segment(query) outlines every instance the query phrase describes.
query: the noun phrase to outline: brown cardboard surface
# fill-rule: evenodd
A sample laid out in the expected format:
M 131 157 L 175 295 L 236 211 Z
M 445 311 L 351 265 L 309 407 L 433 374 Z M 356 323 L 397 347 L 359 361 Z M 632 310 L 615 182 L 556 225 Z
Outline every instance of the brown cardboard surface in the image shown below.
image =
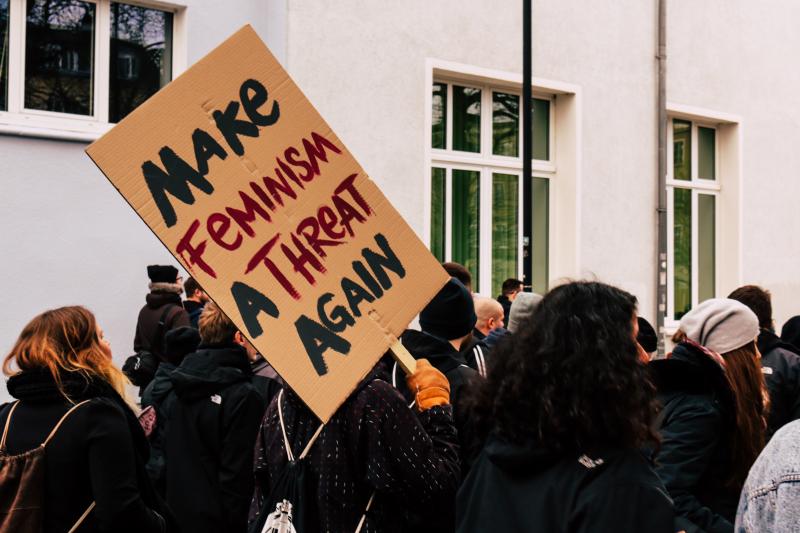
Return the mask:
M 147 101 L 87 149 L 87 153 L 161 241 L 189 271 L 320 419 L 326 421 L 448 278 L 446 273 L 313 107 L 249 25 L 244 27 Z M 241 134 L 234 134 L 222 115 L 228 110 L 228 117 L 236 117 Z M 324 343 L 324 355 L 311 362 L 318 343 Z M 266 261 L 258 260 L 271 241 Z M 301 336 L 313 344 L 310 350 L 301 340 Z

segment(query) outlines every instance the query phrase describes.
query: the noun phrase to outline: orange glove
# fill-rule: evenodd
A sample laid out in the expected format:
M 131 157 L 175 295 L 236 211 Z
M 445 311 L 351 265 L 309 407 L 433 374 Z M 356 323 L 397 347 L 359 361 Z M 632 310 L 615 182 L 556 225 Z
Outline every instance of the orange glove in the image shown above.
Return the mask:
M 450 401 L 450 385 L 445 375 L 435 368 L 425 359 L 418 359 L 416 365 L 416 369 L 414 373 L 406 378 L 409 389 L 415 394 L 416 404 L 419 411 L 425 411 L 435 406 L 444 405 L 449 405 Z

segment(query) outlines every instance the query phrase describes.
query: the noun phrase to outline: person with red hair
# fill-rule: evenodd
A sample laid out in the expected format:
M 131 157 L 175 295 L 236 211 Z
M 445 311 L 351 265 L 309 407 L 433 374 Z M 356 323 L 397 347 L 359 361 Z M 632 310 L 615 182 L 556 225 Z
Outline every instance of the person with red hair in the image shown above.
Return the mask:
M 3 371 L 8 377 L 8 391 L 18 400 L 0 408 L 0 427 L 4 428 L 0 451 L 4 466 L 26 453 L 28 457 L 39 457 L 44 470 L 43 487 L 28 485 L 27 490 L 42 491 L 44 508 L 42 532 L 63 532 L 80 523 L 80 532 L 114 531 L 121 532 L 158 533 L 175 530 L 165 506 L 152 487 L 145 469 L 149 449 L 145 434 L 124 395 L 128 380 L 113 363 L 111 349 L 92 313 L 83 307 L 73 306 L 47 311 L 37 316 L 25 326 L 3 364 Z M 0 492 L 13 489 L 8 477 L 0 477 Z

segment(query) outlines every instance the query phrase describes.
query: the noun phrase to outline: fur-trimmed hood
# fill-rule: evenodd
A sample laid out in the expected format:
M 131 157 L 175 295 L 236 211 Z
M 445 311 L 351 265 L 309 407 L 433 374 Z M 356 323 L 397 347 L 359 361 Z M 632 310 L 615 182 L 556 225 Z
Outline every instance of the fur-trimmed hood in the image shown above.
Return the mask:
M 181 299 L 179 293 L 159 291 L 160 292 L 152 292 L 146 295 L 146 302 L 148 307 L 152 309 L 158 309 L 165 305 L 170 304 L 181 306 Z
M 179 283 L 155 282 L 151 282 L 148 286 L 152 294 L 153 293 L 163 292 L 177 294 L 179 295 L 183 293 L 183 286 Z
M 682 393 L 700 395 L 708 395 L 717 399 L 728 413 L 732 413 L 734 404 L 733 395 L 727 380 L 724 369 L 708 355 L 692 344 L 686 343 L 680 343 L 675 348 L 670 356 L 666 359 L 655 360 L 649 363 L 652 378 L 660 397 Z

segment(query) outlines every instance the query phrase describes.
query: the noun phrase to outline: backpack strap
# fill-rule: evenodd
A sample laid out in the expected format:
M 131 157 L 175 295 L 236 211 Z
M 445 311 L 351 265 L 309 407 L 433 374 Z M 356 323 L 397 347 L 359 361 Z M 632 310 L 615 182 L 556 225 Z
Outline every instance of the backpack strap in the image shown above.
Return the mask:
M 165 308 L 160 317 L 157 326 L 156 334 L 153 343 L 156 345 L 150 347 L 150 351 L 156 355 L 161 360 L 163 360 L 164 352 L 165 349 L 164 342 L 165 335 L 167 331 L 167 325 L 172 319 L 173 321 L 177 313 L 170 315 L 170 313 L 176 309 L 183 309 L 183 307 L 176 304 L 166 304 Z
M 81 525 L 86 519 L 90 513 L 97 504 L 94 500 L 79 518 L 68 532 L 69 533 L 74 533 Z
M 53 438 L 63 422 L 64 422 L 69 415 L 79 407 L 85 404 L 91 400 L 88 399 L 72 406 L 59 420 L 55 426 L 42 444 L 42 446 L 46 446 L 52 438 Z
M 11 419 L 14 412 L 16 408 L 19 404 L 19 400 L 17 400 L 11 407 L 9 412 L 7 418 L 2 435 L 2 439 L 0 441 L 0 451 L 5 452 L 6 450 L 6 441 Z
M 282 406 L 282 401 L 284 389 L 280 390 L 278 398 L 278 409 L 279 419 L 288 461 L 294 462 L 295 458 L 292 451 L 285 428 Z M 301 460 L 306 457 L 312 446 L 319 436 L 325 424 L 321 424 L 319 426 L 301 453 L 297 460 Z
M 360 533 L 365 523 L 366 517 L 369 512 L 374 500 L 376 494 L 377 493 L 373 492 L 367 504 L 364 512 L 362 515 L 355 531 L 355 533 Z

